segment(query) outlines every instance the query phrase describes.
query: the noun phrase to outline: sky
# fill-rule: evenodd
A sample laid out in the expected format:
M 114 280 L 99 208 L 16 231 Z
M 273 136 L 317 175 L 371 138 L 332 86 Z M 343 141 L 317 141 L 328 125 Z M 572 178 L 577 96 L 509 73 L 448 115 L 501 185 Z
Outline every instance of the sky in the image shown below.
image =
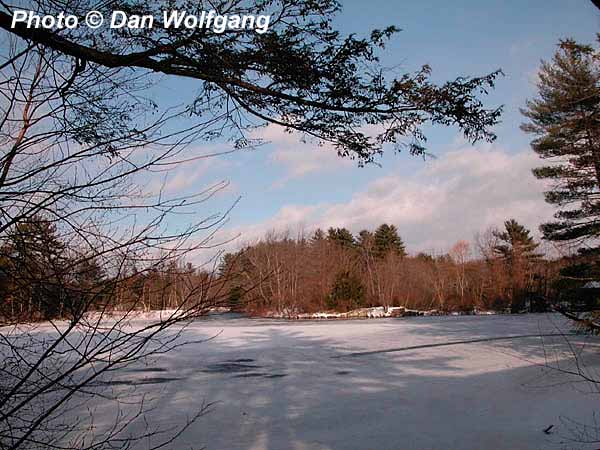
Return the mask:
M 167 191 L 185 193 L 196 191 L 219 180 L 227 180 L 230 184 L 206 206 L 206 214 L 225 211 L 239 198 L 218 236 L 224 240 L 236 238 L 228 247 L 234 247 L 255 241 L 268 232 L 310 232 L 317 227 L 345 226 L 355 233 L 364 228 L 372 229 L 384 222 L 396 224 L 409 252 L 446 252 L 457 239 L 473 240 L 475 234 L 513 217 L 537 233 L 539 224 L 551 218 L 554 209 L 543 201 L 544 184 L 531 175 L 531 169 L 540 163 L 529 146 L 530 137 L 518 129 L 523 120 L 519 110 L 536 92 L 535 80 L 541 59 L 550 59 L 560 39 L 571 37 L 583 43 L 593 43 L 600 24 L 600 14 L 590 1 L 574 0 L 449 1 L 342 0 L 343 10 L 333 21 L 342 32 L 367 36 L 371 29 L 394 25 L 402 29 L 380 55 L 384 66 L 399 66 L 410 72 L 427 63 L 433 68 L 433 80 L 441 82 L 460 76 L 484 75 L 499 68 L 505 73 L 485 102 L 490 107 L 505 105 L 501 122 L 494 130 L 499 138 L 492 144 L 480 143 L 470 146 L 455 128 L 427 127 L 428 149 L 435 157 L 425 160 L 405 154 L 386 153 L 378 166 L 358 167 L 355 162 L 339 158 L 331 148 L 302 143 L 299 136 L 288 134 L 270 125 L 256 134 L 270 142 L 256 149 L 203 160 L 182 166 L 163 179 Z M 189 88 L 188 82 L 166 80 L 161 96 L 180 95 Z M 212 144 L 197 143 L 197 153 L 210 152 Z

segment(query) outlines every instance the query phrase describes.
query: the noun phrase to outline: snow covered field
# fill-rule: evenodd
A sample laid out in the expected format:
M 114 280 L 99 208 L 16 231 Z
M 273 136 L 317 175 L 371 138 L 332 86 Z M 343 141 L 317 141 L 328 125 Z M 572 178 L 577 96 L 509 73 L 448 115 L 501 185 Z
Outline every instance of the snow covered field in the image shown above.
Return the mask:
M 575 437 L 571 420 L 592 421 L 594 411 L 600 411 L 600 394 L 593 394 L 586 383 L 570 383 L 568 376 L 543 367 L 546 363 L 572 369 L 569 346 L 563 336 L 527 337 L 493 340 L 484 339 L 511 336 L 550 334 L 571 329 L 559 316 L 544 314 L 517 316 L 428 317 L 355 321 L 289 322 L 276 320 L 211 318 L 193 323 L 185 333 L 186 339 L 215 337 L 207 342 L 183 347 L 143 366 L 121 373 L 123 381 L 137 380 L 149 383 L 139 386 L 160 397 L 150 417 L 154 424 L 167 426 L 181 423 L 204 402 L 215 402 L 210 413 L 200 418 L 171 448 L 205 447 L 209 450 L 268 450 L 505 449 L 541 449 L 592 448 L 568 440 Z M 590 371 L 600 370 L 600 339 L 582 336 L 567 338 L 578 348 L 585 343 L 582 355 Z M 543 433 L 552 424 L 549 434 Z

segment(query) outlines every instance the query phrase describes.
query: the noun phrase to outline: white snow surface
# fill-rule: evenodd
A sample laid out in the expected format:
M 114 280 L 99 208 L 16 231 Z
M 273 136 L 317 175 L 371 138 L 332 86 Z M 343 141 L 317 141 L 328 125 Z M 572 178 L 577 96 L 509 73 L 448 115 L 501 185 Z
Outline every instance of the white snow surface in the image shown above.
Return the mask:
M 570 349 L 580 350 L 587 371 L 600 379 L 600 339 L 588 336 L 538 336 L 570 331 L 570 324 L 556 314 L 532 314 L 520 316 L 499 315 L 493 316 L 427 317 L 369 320 L 305 321 L 212 317 L 192 323 L 183 334 L 183 340 L 212 339 L 182 347 L 119 375 L 124 380 L 161 378 L 161 383 L 139 385 L 156 397 L 156 408 L 147 416 L 151 424 L 164 427 L 181 424 L 204 402 L 214 403 L 209 413 L 199 418 L 170 448 L 177 449 L 204 447 L 209 450 L 263 450 L 528 449 L 598 448 L 574 442 L 572 421 L 592 422 L 594 411 L 600 411 L 600 396 L 589 384 L 572 382 L 576 379 L 545 366 L 573 367 Z M 466 343 L 462 341 L 525 335 L 537 336 Z M 110 423 L 110 407 L 98 409 Z M 409 347 L 447 343 L 452 345 L 405 349 Z M 542 431 L 552 425 L 549 435 Z

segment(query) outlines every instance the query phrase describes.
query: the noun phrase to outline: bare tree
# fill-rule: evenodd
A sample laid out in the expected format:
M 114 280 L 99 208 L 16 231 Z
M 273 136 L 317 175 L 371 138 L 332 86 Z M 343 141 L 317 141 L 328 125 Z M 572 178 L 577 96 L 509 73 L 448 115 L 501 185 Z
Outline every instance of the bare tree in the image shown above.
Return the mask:
M 450 250 L 449 254 L 453 261 L 455 266 L 455 280 L 457 294 L 459 297 L 460 304 L 463 308 L 465 305 L 465 298 L 467 287 L 466 267 L 470 252 L 470 246 L 468 242 L 461 240 L 456 243 Z
M 499 71 L 481 77 L 459 78 L 438 86 L 429 80 L 430 67 L 387 80 L 375 53 L 397 29 L 374 30 L 369 38 L 343 37 L 332 27 L 332 15 L 340 8 L 336 1 L 210 2 L 219 13 L 272 13 L 270 32 L 263 35 L 250 32 L 216 34 L 209 31 L 155 28 L 143 34 L 104 29 L 45 30 L 11 25 L 11 16 L 18 7 L 51 14 L 61 10 L 83 17 L 92 8 L 109 15 L 112 9 L 158 15 L 173 2 L 148 3 L 34 0 L 17 6 L 0 1 L 0 28 L 4 29 L 0 69 L 0 272 L 3 326 L 0 331 L 3 376 L 0 385 L 0 446 L 11 449 L 36 448 L 42 443 L 57 448 L 124 448 L 150 437 L 155 447 L 169 443 L 177 433 L 148 430 L 131 436 L 130 424 L 143 417 L 148 406 L 143 396 L 133 403 L 137 410 L 115 415 L 114 426 L 94 436 L 94 415 L 71 422 L 66 417 L 94 399 L 111 397 L 119 410 L 128 396 L 118 389 L 112 396 L 106 384 L 123 369 L 183 344 L 185 324 L 227 300 L 225 277 L 215 277 L 216 258 L 209 259 L 200 271 L 181 270 L 182 261 L 202 249 L 216 246 L 215 234 L 228 213 L 208 214 L 201 209 L 226 183 L 220 182 L 190 196 L 171 194 L 147 181 L 185 162 L 211 156 L 190 153 L 189 145 L 223 136 L 231 138 L 233 149 L 256 144 L 245 136 L 247 130 L 270 122 L 319 141 L 332 143 L 340 155 L 356 157 L 362 164 L 373 161 L 387 144 L 404 145 L 413 153 L 424 153 L 424 124 L 456 125 L 471 141 L 496 138 L 490 129 L 498 120 L 501 108 L 486 108 L 478 98 L 492 88 Z M 154 103 L 143 95 L 157 80 L 157 74 L 185 77 L 198 82 L 198 91 L 188 103 L 174 110 Z M 52 228 L 56 239 L 65 244 L 64 251 L 51 253 L 44 240 L 30 238 L 36 223 Z M 298 295 L 299 258 L 280 282 L 277 296 Z M 171 307 L 170 312 L 140 326 L 129 325 L 139 310 Z M 27 297 L 27 319 L 49 319 L 46 326 L 19 325 L 14 306 Z M 276 253 L 275 269 L 281 266 Z
M 17 7 L 4 3 L 0 4 L 0 28 L 30 43 L 60 52 L 83 64 L 112 68 L 134 68 L 143 73 L 151 72 L 189 78 L 199 82 L 199 94 L 194 100 L 194 114 L 218 113 L 227 115 L 227 127 L 240 130 L 247 124 L 272 123 L 334 145 L 339 154 L 356 157 L 363 162 L 369 162 L 382 152 L 384 144 L 404 143 L 411 153 L 423 154 L 425 137 L 421 127 L 426 123 L 457 125 L 469 140 L 495 139 L 490 127 L 498 121 L 500 108 L 485 109 L 478 97 L 492 87 L 500 70 L 481 77 L 461 77 L 439 86 L 430 81 L 430 67 L 426 65 L 414 74 L 388 74 L 378 63 L 376 52 L 398 30 L 395 26 L 373 31 L 366 40 L 353 36 L 343 37 L 332 27 L 332 20 L 341 5 L 334 0 L 315 3 L 293 0 L 258 2 L 245 0 L 221 1 L 197 4 L 197 11 L 207 8 L 222 14 L 268 14 L 271 18 L 268 32 L 260 35 L 251 30 L 238 30 L 221 34 L 202 29 L 191 32 L 184 28 L 167 28 L 156 26 L 140 35 L 109 29 L 89 30 L 84 27 L 54 33 L 50 30 L 28 28 L 26 23 L 12 24 L 12 16 Z M 114 1 L 109 3 L 90 1 L 61 3 L 63 10 L 82 17 L 90 10 L 96 10 L 109 17 L 114 9 L 126 10 L 129 14 L 152 15 L 159 21 L 164 11 L 176 7 L 184 8 L 185 3 L 160 1 L 151 4 Z M 32 0 L 30 9 L 44 13 L 54 13 L 57 7 L 52 1 Z M 381 131 L 375 133 L 363 131 L 366 124 L 379 126 Z
M 214 245 L 213 234 L 225 218 L 221 213 L 186 222 L 178 218 L 178 231 L 173 232 L 173 213 L 195 212 L 226 184 L 219 183 L 188 197 L 170 197 L 159 189 L 152 192 L 140 182 L 156 171 L 176 167 L 185 157 L 186 145 L 208 131 L 209 123 L 167 133 L 165 127 L 181 113 L 159 112 L 152 118 L 150 106 L 138 93 L 149 85 L 143 76 L 132 76 L 66 58 L 59 53 L 13 40 L 5 55 L 0 78 L 0 246 L 2 306 L 0 345 L 2 379 L 0 389 L 0 447 L 9 449 L 38 448 L 42 445 L 58 448 L 125 448 L 143 439 L 154 447 L 169 442 L 206 408 L 190 413 L 190 422 L 169 433 L 153 427 L 132 435 L 129 425 L 142 418 L 151 405 L 145 397 L 110 388 L 111 378 L 123 369 L 183 344 L 185 324 L 223 302 L 223 294 L 211 268 L 215 260 L 207 259 L 207 276 L 202 277 L 175 270 L 178 261 L 202 248 Z M 128 324 L 143 305 L 145 297 L 174 308 L 168 313 L 139 327 Z M 114 425 L 94 433 L 94 404 L 99 397 L 114 402 Z M 43 326 L 18 324 L 24 319 L 51 319 Z M 144 280 L 141 296 L 124 288 Z M 14 305 L 27 298 L 26 315 L 18 314 Z M 152 274 L 161 281 L 151 287 L 147 278 Z M 119 306 L 121 311 L 112 319 L 109 313 Z M 89 416 L 81 415 L 82 407 L 93 411 Z M 126 407 L 124 398 L 137 399 Z

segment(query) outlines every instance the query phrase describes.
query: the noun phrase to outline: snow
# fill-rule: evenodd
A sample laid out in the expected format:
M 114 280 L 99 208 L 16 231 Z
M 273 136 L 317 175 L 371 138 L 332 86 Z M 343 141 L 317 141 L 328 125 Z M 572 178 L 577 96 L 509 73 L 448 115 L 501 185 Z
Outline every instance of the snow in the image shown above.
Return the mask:
M 568 345 L 581 350 L 588 370 L 600 369 L 600 339 L 589 336 L 561 336 L 556 334 L 570 331 L 571 325 L 556 314 L 532 314 L 519 316 L 499 315 L 482 316 L 390 318 L 371 321 L 342 320 L 325 322 L 213 317 L 192 323 L 181 339 L 211 339 L 202 343 L 181 347 L 141 367 L 129 368 L 120 375 L 125 380 L 141 380 L 159 376 L 165 382 L 139 385 L 156 396 L 156 408 L 147 415 L 151 424 L 161 426 L 181 425 L 202 403 L 214 403 L 208 414 L 199 418 L 170 448 L 204 447 L 219 450 L 479 449 L 548 449 L 581 448 L 570 441 L 574 436 L 567 420 L 591 421 L 600 404 L 598 394 L 590 391 L 590 387 L 545 366 L 560 363 L 561 368 L 573 368 Z M 108 423 L 112 420 L 110 407 L 100 405 L 98 412 Z M 553 424 L 550 435 L 542 431 Z M 102 427 L 102 417 L 98 417 L 97 426 Z M 143 325 L 143 319 L 133 326 Z
M 341 319 L 360 318 L 364 319 L 369 318 L 384 318 L 406 316 L 423 316 L 440 315 L 439 310 L 420 310 L 410 309 L 403 306 L 391 306 L 387 307 L 381 306 L 376 307 L 370 307 L 354 309 L 347 312 L 326 311 L 322 311 L 311 313 L 275 312 L 276 311 L 267 312 L 266 316 L 270 318 L 287 318 L 303 320 L 320 319 Z M 496 312 L 486 311 L 481 314 L 494 314 Z M 457 312 L 451 315 L 462 315 Z
M 115 319 L 120 319 L 125 318 L 128 320 L 145 320 L 149 321 L 166 320 L 176 318 L 190 313 L 180 309 L 172 309 L 154 310 L 125 310 L 103 311 L 102 312 L 92 311 L 86 313 L 84 318 L 86 321 L 93 322 L 106 318 Z M 210 313 L 224 313 L 229 311 L 229 308 L 219 307 L 208 308 Z

